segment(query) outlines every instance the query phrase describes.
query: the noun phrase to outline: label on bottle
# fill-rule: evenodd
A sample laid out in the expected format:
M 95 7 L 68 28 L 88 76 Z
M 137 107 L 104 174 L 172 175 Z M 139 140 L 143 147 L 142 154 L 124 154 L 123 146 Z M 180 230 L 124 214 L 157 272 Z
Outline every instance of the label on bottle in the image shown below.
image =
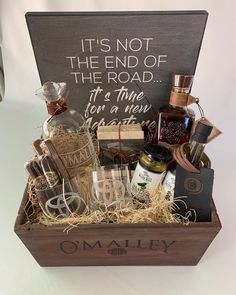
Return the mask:
M 191 129 L 193 121 L 189 116 L 181 116 L 173 115 L 165 116 L 161 114 L 160 116 L 159 139 L 159 143 L 161 144 L 166 143 L 170 145 L 179 145 L 181 144 L 189 141 Z
M 173 199 L 174 194 L 175 184 L 175 174 L 173 173 L 169 170 L 168 170 L 163 180 L 162 185 L 164 190 L 166 194 L 170 193 Z
M 147 170 L 140 165 L 140 163 L 138 163 L 135 170 L 134 175 L 131 182 L 131 191 L 134 195 L 135 194 L 141 191 L 147 190 L 149 191 L 157 187 L 159 184 L 162 178 L 163 173 L 157 173 L 151 172 Z

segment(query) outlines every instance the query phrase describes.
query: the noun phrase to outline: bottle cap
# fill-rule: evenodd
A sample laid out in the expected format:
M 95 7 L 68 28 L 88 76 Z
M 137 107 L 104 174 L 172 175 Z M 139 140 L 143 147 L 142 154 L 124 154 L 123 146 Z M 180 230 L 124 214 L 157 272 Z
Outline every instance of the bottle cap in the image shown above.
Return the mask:
M 173 79 L 172 83 L 174 91 L 184 93 L 189 93 L 192 85 L 194 76 L 192 75 L 191 75 L 173 74 Z
M 47 109 L 49 114 L 53 116 L 61 113 L 67 110 L 66 100 L 67 96 L 67 84 L 63 82 L 58 83 L 50 81 L 44 83 L 42 87 L 37 90 L 35 94 L 45 100 L 46 100 Z
M 144 149 L 144 154 L 148 156 L 151 159 L 158 162 L 162 162 L 167 163 L 171 161 L 172 159 L 172 155 L 170 151 L 166 148 L 158 144 L 148 144 Z
M 172 81 L 172 90 L 171 92 L 169 104 L 175 106 L 185 107 L 193 103 L 195 103 L 199 101 L 199 99 L 195 97 L 190 95 L 190 91 L 193 81 L 194 76 L 192 75 L 173 74 Z
M 213 126 L 208 123 L 204 121 L 199 121 L 196 127 L 193 135 L 191 139 L 192 140 L 193 140 L 200 143 L 207 143 L 208 136 L 209 136 L 213 128 Z

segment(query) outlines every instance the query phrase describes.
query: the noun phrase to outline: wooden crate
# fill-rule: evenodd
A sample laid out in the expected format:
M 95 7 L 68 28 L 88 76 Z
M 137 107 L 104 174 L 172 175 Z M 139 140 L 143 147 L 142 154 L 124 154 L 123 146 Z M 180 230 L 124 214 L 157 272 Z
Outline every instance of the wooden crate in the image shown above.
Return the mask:
M 194 74 L 208 15 L 206 11 L 169 11 L 163 12 L 151 11 L 149 12 L 36 12 L 26 14 L 27 22 L 40 77 L 42 83 L 52 80 L 67 82 L 70 90 L 69 106 L 84 114 L 84 107 L 88 102 L 90 91 L 97 86 L 94 81 L 83 83 L 78 86 L 70 73 L 72 68 L 67 57 L 77 54 L 74 58 L 96 55 L 101 63 L 98 70 L 103 76 L 103 83 L 99 84 L 103 90 L 102 95 L 111 93 L 112 103 L 105 96 L 93 101 L 93 105 L 98 108 L 103 100 L 104 110 L 95 114 L 90 113 L 87 118 L 91 127 L 105 118 L 107 123 L 113 120 L 127 120 L 127 107 L 131 108 L 133 104 L 132 100 L 117 100 L 115 93 L 123 85 L 128 89 L 128 93 L 146 93 L 142 100 L 137 102 L 143 108 L 151 104 L 152 108 L 148 112 L 134 113 L 138 122 L 143 122 L 147 125 L 157 120 L 156 113 L 160 106 L 168 102 L 171 87 L 170 79 L 172 72 Z M 67 233 L 63 231 L 66 226 L 55 226 L 49 227 L 33 224 L 26 224 L 24 209 L 28 196 L 25 192 L 15 225 L 15 231 L 36 260 L 41 266 L 103 265 L 196 265 L 221 228 L 221 224 L 214 205 L 212 205 L 212 222 L 197 223 L 187 226 L 179 224 L 102 224 L 80 225 Z M 142 81 L 138 84 L 130 81 L 121 85 L 116 83 L 109 83 L 106 76 L 109 68 L 105 66 L 104 57 L 112 53 L 122 59 L 126 55 L 136 55 L 140 62 L 133 70 L 141 74 L 148 70 L 153 72 L 153 80 L 149 83 Z M 146 40 L 150 39 L 148 48 L 144 46 L 140 51 L 135 48 L 121 51 L 117 48 L 118 42 L 131 42 L 141 40 Z M 166 61 L 153 68 L 146 67 L 143 61 L 148 56 L 166 56 Z M 85 38 L 93 38 L 100 46 L 94 46 L 93 50 L 83 52 L 81 45 L 82 40 L 91 40 Z M 109 42 L 111 51 L 104 52 L 101 48 L 101 40 Z M 111 111 L 114 103 L 119 111 L 117 116 Z M 87 76 L 91 71 L 90 67 L 83 70 Z M 120 69 L 120 74 L 124 71 L 131 72 L 126 67 Z M 133 113 L 129 113 L 130 119 Z
M 67 266 L 112 265 L 196 265 L 199 261 L 221 228 L 221 224 L 214 204 L 212 204 L 212 222 L 207 222 L 195 223 L 188 226 L 180 224 L 102 224 L 80 225 L 67 233 L 63 231 L 66 226 L 57 226 L 47 227 L 37 224 L 25 224 L 25 218 L 24 209 L 28 196 L 25 192 L 15 224 L 15 231 L 32 255 L 41 266 Z

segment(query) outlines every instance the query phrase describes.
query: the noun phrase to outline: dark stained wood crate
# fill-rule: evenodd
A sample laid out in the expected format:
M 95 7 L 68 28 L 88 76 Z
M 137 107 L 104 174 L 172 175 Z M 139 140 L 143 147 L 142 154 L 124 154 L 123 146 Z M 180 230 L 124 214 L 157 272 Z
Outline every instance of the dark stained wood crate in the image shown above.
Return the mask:
M 160 106 L 168 102 L 171 87 L 170 80 L 172 72 L 194 74 L 196 67 L 208 15 L 206 11 L 174 11 L 160 12 L 153 11 L 149 12 L 43 12 L 27 13 L 26 18 L 40 77 L 42 83 L 53 80 L 67 82 L 70 92 L 69 106 L 85 115 L 84 107 L 88 101 L 90 91 L 97 86 L 92 82 L 83 83 L 78 86 L 74 81 L 68 57 L 76 55 L 84 58 L 91 55 L 97 55 L 100 61 L 99 72 L 108 74 L 103 61 L 106 55 L 112 54 L 122 59 L 124 55 L 136 55 L 140 62 L 134 70 L 141 74 L 147 70 L 152 71 L 154 79 L 149 83 L 140 82 L 138 86 L 131 81 L 122 84 L 110 83 L 103 77 L 101 86 L 105 93 L 110 92 L 114 95 L 119 87 L 124 86 L 128 89 L 128 93 L 143 91 L 148 99 L 138 102 L 142 107 L 150 103 L 152 107 L 149 111 L 135 114 L 138 122 L 156 122 L 156 113 Z M 188 226 L 180 224 L 102 224 L 80 225 L 67 233 L 63 231 L 66 226 L 57 226 L 47 227 L 37 224 L 26 224 L 24 209 L 28 196 L 25 192 L 15 225 L 15 232 L 41 266 L 111 265 L 196 265 L 221 228 L 221 224 L 214 205 L 212 203 L 212 221 L 192 224 Z M 151 38 L 149 49 L 121 51 L 116 50 L 117 39 L 121 42 L 143 39 Z M 106 53 L 102 52 L 100 46 L 95 46 L 93 52 L 81 51 L 81 41 L 85 38 L 91 38 L 109 41 L 112 50 Z M 105 107 L 104 111 L 87 117 L 91 124 L 105 118 L 106 123 L 114 119 L 114 114 L 110 112 L 113 104 L 104 100 Z M 166 57 L 166 62 L 155 68 L 147 69 L 142 62 L 147 55 L 159 56 L 159 54 Z M 131 106 L 133 101 L 113 101 L 119 108 L 119 121 L 127 118 L 126 106 Z M 87 76 L 92 69 L 86 68 L 84 72 Z M 97 99 L 93 104 L 98 107 L 101 101 Z M 129 69 L 119 69 L 123 71 Z
M 54 226 L 48 227 L 37 224 L 25 224 L 26 218 L 23 210 L 28 197 L 26 192 L 25 194 L 15 224 L 15 231 L 32 255 L 41 266 L 56 266 L 123 265 L 196 265 L 199 261 L 221 228 L 221 224 L 214 203 L 212 206 L 212 221 L 208 222 L 194 223 L 188 226 L 180 224 L 102 224 L 80 225 L 67 233 L 63 231 L 67 226 Z

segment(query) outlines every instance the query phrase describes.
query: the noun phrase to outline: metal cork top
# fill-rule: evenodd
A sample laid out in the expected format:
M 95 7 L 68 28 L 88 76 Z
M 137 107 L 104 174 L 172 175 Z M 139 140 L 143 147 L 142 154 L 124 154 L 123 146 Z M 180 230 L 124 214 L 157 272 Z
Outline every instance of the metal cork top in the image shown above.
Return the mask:
M 173 87 L 173 91 L 181 93 L 189 93 L 192 85 L 194 76 L 192 75 L 186 75 L 178 74 L 174 74 L 172 79 L 173 79 L 172 83 Z

